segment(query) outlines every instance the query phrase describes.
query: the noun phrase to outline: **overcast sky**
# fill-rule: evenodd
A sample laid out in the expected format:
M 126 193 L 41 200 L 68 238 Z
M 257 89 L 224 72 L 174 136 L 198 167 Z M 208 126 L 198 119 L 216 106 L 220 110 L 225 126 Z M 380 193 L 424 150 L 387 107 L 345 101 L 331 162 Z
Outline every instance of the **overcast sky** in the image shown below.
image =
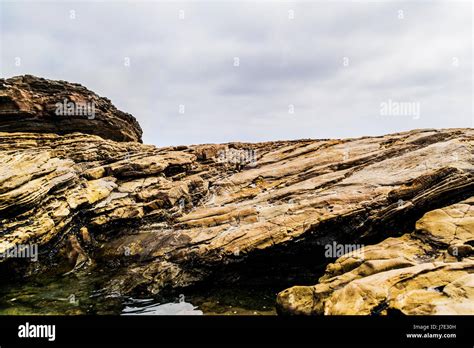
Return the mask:
M 223 3 L 212 1 L 178 2 L 35 2 L 1 2 L 1 77 L 29 74 L 80 83 L 99 94 L 108 97 L 119 108 L 134 115 L 144 129 L 144 142 L 162 146 L 167 145 L 308 138 L 335 138 L 382 134 L 418 128 L 473 127 L 472 100 L 472 6 L 470 2 L 441 1 L 379 2 L 320 1 L 315 3 L 303 2 L 241 1 Z M 420 114 L 381 114 L 381 106 L 390 101 L 397 103 L 417 103 Z

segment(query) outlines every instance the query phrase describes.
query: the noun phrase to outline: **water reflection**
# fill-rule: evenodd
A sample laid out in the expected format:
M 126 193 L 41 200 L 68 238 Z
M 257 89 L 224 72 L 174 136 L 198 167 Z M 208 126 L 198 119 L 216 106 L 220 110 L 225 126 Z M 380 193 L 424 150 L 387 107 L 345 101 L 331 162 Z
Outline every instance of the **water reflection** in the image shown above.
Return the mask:
M 152 303 L 155 301 L 152 299 L 132 299 L 131 301 L 133 304 L 126 306 L 122 311 L 121 315 L 203 315 L 203 311 L 196 309 L 199 308 L 190 303 L 183 301 L 172 303 L 166 303 L 162 304 Z
M 67 276 L 53 277 L 40 277 L 21 283 L 11 283 L 3 282 L 0 286 L 0 315 L 204 315 L 275 315 L 274 302 L 278 289 L 249 287 L 210 288 L 179 295 L 163 298 L 136 298 L 124 297 L 117 293 L 110 293 L 103 286 L 109 282 L 110 275 L 106 273 L 99 273 L 95 272 L 86 274 L 72 274 Z

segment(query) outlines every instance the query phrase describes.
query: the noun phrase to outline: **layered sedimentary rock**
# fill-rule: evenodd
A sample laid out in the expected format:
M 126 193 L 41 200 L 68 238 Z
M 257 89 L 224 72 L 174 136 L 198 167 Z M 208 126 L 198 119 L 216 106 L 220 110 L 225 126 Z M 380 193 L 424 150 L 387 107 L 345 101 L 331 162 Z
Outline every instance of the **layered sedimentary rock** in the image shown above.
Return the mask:
M 115 108 L 107 98 L 101 97 L 79 84 L 44 79 L 29 75 L 0 80 L 0 132 L 39 132 L 61 134 L 77 132 L 88 134 L 95 134 L 105 138 L 117 141 L 141 141 L 142 131 L 138 123 L 134 117 Z
M 474 314 L 474 196 L 464 201 L 426 213 L 416 224 L 415 232 L 395 238 L 389 238 L 375 245 L 367 246 L 344 256 L 328 266 L 324 275 L 316 286 L 296 286 L 281 292 L 278 296 L 278 308 L 282 314 L 322 314 L 331 315 L 350 314 L 354 315 L 399 313 L 408 314 Z
M 313 276 L 314 268 L 326 266 L 331 261 L 324 257 L 324 247 L 333 242 L 371 244 L 374 262 L 359 260 L 339 261 L 329 267 L 320 284 L 327 284 L 319 302 L 302 295 L 312 292 L 313 286 L 298 290 L 279 297 L 279 308 L 282 313 L 340 313 L 337 304 L 327 310 L 332 297 L 332 277 L 343 277 L 340 284 L 350 285 L 360 275 L 349 273 L 360 263 L 361 270 L 409 267 L 441 267 L 428 262 L 417 262 L 418 255 L 442 253 L 451 246 L 432 241 L 430 232 L 400 236 L 414 230 L 415 222 L 428 212 L 470 198 L 474 184 L 473 169 L 474 129 L 419 130 L 383 136 L 340 140 L 313 140 L 285 141 L 249 144 L 237 143 L 158 148 L 135 141 L 125 142 L 115 140 L 139 140 L 138 130 L 131 121 L 126 129 L 109 128 L 104 135 L 82 125 L 73 133 L 40 128 L 38 132 L 28 125 L 23 133 L 18 126 L 4 127 L 0 137 L 0 253 L 24 244 L 39 244 L 40 256 L 36 264 L 0 258 L 0 271 L 22 278 L 45 272 L 67 273 L 98 268 L 107 270 L 112 276 L 104 286 L 108 292 L 118 294 L 142 293 L 155 294 L 210 282 L 231 283 L 252 275 L 269 281 L 282 276 L 289 280 L 298 270 Z M 446 263 L 443 273 L 452 275 L 444 290 L 466 288 L 470 282 L 456 283 L 457 275 L 469 274 L 469 256 L 456 263 Z M 399 244 L 405 256 L 391 262 L 390 250 Z M 387 306 L 377 301 L 375 311 L 387 311 L 394 301 L 386 300 Z M 378 265 L 377 253 L 386 254 L 387 265 Z M 27 105 L 43 105 L 33 96 L 27 98 Z M 0 98 L 0 110 L 8 110 L 5 99 Z M 424 292 L 427 282 L 414 282 Z M 390 283 L 379 279 L 380 289 Z M 469 238 L 463 236 L 459 243 L 465 245 Z M 364 313 L 373 311 L 361 306 L 360 311 Z M 438 298 L 450 302 L 452 297 Z M 12 94 L 8 87 L 4 94 Z

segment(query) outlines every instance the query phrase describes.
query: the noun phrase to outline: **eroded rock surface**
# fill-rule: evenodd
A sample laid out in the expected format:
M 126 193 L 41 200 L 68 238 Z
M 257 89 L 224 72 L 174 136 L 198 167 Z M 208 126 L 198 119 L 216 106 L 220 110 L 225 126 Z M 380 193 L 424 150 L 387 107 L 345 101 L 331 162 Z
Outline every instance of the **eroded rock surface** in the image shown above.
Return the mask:
M 416 231 L 396 238 L 389 238 L 375 245 L 367 246 L 352 253 L 347 254 L 328 266 L 324 275 L 316 286 L 295 286 L 278 294 L 278 307 L 281 313 L 292 314 L 386 314 L 396 312 L 407 314 L 474 314 L 474 196 L 464 201 L 426 213 L 416 224 Z
M 289 291 L 293 300 L 288 302 L 284 294 L 279 297 L 280 312 L 309 313 L 343 313 L 344 303 L 357 295 L 356 287 L 372 272 L 381 278 L 366 284 L 380 291 L 371 295 L 373 306 L 361 304 L 357 308 L 362 314 L 394 308 L 412 313 L 426 310 L 392 291 L 394 297 L 384 302 L 384 288 L 412 266 L 420 277 L 410 288 L 412 298 L 423 298 L 424 285 L 430 282 L 422 274 L 440 274 L 446 285 L 441 292 L 432 292 L 446 312 L 455 308 L 452 295 L 455 291 L 469 291 L 471 251 L 464 229 L 453 229 L 449 222 L 418 222 L 417 233 L 407 235 L 424 213 L 441 214 L 437 209 L 467 199 L 473 192 L 473 155 L 474 133 L 472 129 L 419 130 L 383 136 L 340 140 L 313 140 L 285 141 L 249 144 L 239 143 L 158 148 L 135 141 L 125 142 L 115 140 L 139 140 L 139 132 L 132 121 L 123 129 L 108 128 L 107 134 L 94 133 L 80 123 L 76 132 L 59 132 L 40 126 L 37 132 L 29 122 L 17 123 L 0 121 L 3 125 L 0 137 L 0 253 L 24 244 L 38 244 L 40 252 L 39 262 L 31 263 L 0 259 L 0 270 L 20 279 L 44 272 L 77 272 L 92 268 L 109 269 L 113 277 L 104 287 L 111 293 L 128 294 L 136 292 L 151 294 L 209 282 L 235 282 L 245 275 L 264 274 L 269 282 L 277 276 L 291 277 L 295 269 L 314 266 L 324 267 L 328 262 L 324 257 L 324 246 L 332 242 L 373 244 L 364 252 L 373 259 L 339 261 L 329 267 L 320 284 L 321 300 L 314 301 L 314 287 L 304 287 Z M 22 109 L 39 122 L 49 122 L 41 110 L 44 97 L 27 96 L 32 103 Z M 0 110 L 11 110 L 10 98 L 0 98 Z M 463 260 L 456 260 L 447 252 L 457 245 Z M 10 88 L 3 82 L 3 95 L 14 95 Z M 42 89 L 47 92 L 53 82 L 44 80 Z M 460 205 L 460 213 L 470 202 L 466 201 Z M 366 298 L 365 291 L 359 289 L 361 298 Z M 402 272 L 391 277 L 389 272 Z
M 62 81 L 49 80 L 28 75 L 4 79 L 0 79 L 0 132 L 39 132 L 61 134 L 77 132 L 96 135 L 117 141 L 141 141 L 142 131 L 139 124 L 133 116 L 116 109 L 107 98 L 101 97 L 79 84 Z

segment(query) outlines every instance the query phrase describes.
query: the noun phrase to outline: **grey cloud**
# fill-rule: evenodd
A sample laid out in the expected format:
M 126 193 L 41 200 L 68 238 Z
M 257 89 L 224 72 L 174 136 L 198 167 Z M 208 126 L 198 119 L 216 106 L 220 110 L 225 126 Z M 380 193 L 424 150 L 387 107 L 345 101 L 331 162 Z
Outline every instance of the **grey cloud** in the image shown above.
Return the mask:
M 444 1 L 380 2 L 303 2 L 287 3 L 248 1 L 224 3 L 200 1 L 191 3 L 153 2 L 49 2 L 1 2 L 1 68 L 3 77 L 29 73 L 41 76 L 78 82 L 109 98 L 120 108 L 135 115 L 144 128 L 144 141 L 160 145 L 240 141 L 258 141 L 309 137 L 320 138 L 372 135 L 426 127 L 471 127 L 472 63 L 471 7 L 469 3 Z M 379 114 L 380 103 L 389 99 L 414 100 L 421 104 L 421 117 L 417 120 L 405 118 L 381 118 Z M 14 57 L 22 57 L 22 66 L 14 66 Z M 240 67 L 233 67 L 233 57 L 240 57 Z M 131 67 L 124 67 L 124 57 L 130 57 Z M 180 103 L 186 106 L 185 114 L 178 113 Z M 289 21 L 288 10 L 294 10 L 295 18 Z M 349 67 L 342 66 L 344 56 L 349 58 Z M 288 113 L 288 104 L 294 105 L 295 114 Z M 70 9 L 75 11 L 76 19 L 69 19 Z M 179 19 L 179 10 L 184 10 L 185 20 Z M 459 58 L 459 66 L 453 66 L 452 58 Z M 398 19 L 398 10 L 403 10 L 404 19 Z

